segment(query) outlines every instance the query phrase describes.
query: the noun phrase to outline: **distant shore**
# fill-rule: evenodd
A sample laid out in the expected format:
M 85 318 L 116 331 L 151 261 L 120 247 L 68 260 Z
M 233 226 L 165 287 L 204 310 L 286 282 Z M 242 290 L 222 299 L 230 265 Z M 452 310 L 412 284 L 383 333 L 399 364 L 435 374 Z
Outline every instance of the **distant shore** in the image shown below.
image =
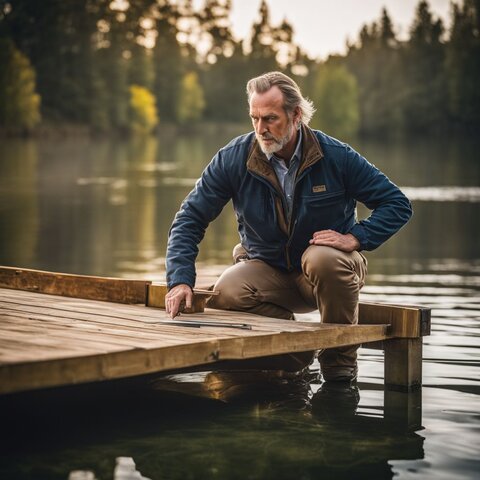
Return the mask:
M 97 130 L 87 125 L 64 122 L 60 123 L 45 122 L 31 130 L 19 129 L 7 129 L 0 127 L 0 139 L 13 138 L 53 139 L 60 138 L 88 138 L 90 137 L 123 138 L 136 135 L 126 130 L 113 129 L 109 130 Z M 168 134 L 172 135 L 194 133 L 202 132 L 206 133 L 223 132 L 235 132 L 242 131 L 246 132 L 250 131 L 251 127 L 248 121 L 244 123 L 203 121 L 186 125 L 180 125 L 173 123 L 162 123 L 147 135 Z

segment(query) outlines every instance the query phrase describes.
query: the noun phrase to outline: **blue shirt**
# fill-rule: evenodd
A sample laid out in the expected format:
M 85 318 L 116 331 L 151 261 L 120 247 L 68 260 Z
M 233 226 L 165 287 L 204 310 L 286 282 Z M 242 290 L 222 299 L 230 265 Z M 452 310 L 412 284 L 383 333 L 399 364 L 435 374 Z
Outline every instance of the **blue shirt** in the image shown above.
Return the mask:
M 298 137 L 295 150 L 290 160 L 288 169 L 285 162 L 285 161 L 274 154 L 268 154 L 267 157 L 271 163 L 284 193 L 285 198 L 288 210 L 287 213 L 287 217 L 290 218 L 292 212 L 294 188 L 296 175 L 299 167 L 302 154 L 302 130 L 298 129 Z

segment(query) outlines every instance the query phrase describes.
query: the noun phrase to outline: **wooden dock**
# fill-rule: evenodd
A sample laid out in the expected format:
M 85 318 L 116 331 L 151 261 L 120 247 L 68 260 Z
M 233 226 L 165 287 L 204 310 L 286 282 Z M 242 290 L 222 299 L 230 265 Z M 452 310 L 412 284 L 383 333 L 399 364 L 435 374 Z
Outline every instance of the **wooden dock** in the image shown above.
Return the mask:
M 78 276 L 0 267 L 0 395 L 42 388 L 129 377 L 157 372 L 173 371 L 201 365 L 213 366 L 220 362 L 235 361 L 342 346 L 382 341 L 385 352 L 385 386 L 409 390 L 421 384 L 421 359 L 422 336 L 429 334 L 430 324 L 429 310 L 424 308 L 362 303 L 360 307 L 360 324 L 353 326 L 279 320 L 236 312 L 208 310 L 178 317 L 179 324 L 173 324 L 163 309 L 146 306 L 151 282 Z

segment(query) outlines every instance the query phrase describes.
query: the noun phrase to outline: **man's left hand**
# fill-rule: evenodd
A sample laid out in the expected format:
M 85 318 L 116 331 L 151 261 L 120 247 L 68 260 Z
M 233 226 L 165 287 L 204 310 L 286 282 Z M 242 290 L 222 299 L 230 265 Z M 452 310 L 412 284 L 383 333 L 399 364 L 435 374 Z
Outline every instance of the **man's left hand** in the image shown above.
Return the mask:
M 356 250 L 360 247 L 360 243 L 356 237 L 350 233 L 346 234 L 342 234 L 332 230 L 321 230 L 323 231 L 318 231 L 313 234 L 313 238 L 308 242 L 312 245 L 318 245 L 329 246 L 345 252 L 351 252 Z

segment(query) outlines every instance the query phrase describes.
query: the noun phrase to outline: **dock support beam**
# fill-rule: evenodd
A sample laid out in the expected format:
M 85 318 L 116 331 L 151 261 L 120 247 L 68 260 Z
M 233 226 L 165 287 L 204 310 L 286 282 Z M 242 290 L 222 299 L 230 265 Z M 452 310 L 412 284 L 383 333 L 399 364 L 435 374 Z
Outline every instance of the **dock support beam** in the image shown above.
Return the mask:
M 422 425 L 422 337 L 416 338 L 394 338 L 379 342 L 368 343 L 367 348 L 384 350 L 384 418 L 392 428 L 408 431 L 418 430 Z
M 388 340 L 384 342 L 385 357 L 384 362 L 384 375 L 385 389 L 403 392 L 411 392 L 420 388 L 422 383 L 422 337 L 416 338 L 397 338 Z
M 382 342 L 385 353 L 384 366 L 384 377 L 385 389 L 404 392 L 411 392 L 421 387 L 422 381 L 422 336 L 430 335 L 431 323 L 431 308 L 415 306 L 385 305 L 374 303 L 362 302 L 359 306 L 359 324 L 389 324 L 388 332 L 390 337 Z M 369 345 L 371 349 L 379 346 L 373 346 Z

